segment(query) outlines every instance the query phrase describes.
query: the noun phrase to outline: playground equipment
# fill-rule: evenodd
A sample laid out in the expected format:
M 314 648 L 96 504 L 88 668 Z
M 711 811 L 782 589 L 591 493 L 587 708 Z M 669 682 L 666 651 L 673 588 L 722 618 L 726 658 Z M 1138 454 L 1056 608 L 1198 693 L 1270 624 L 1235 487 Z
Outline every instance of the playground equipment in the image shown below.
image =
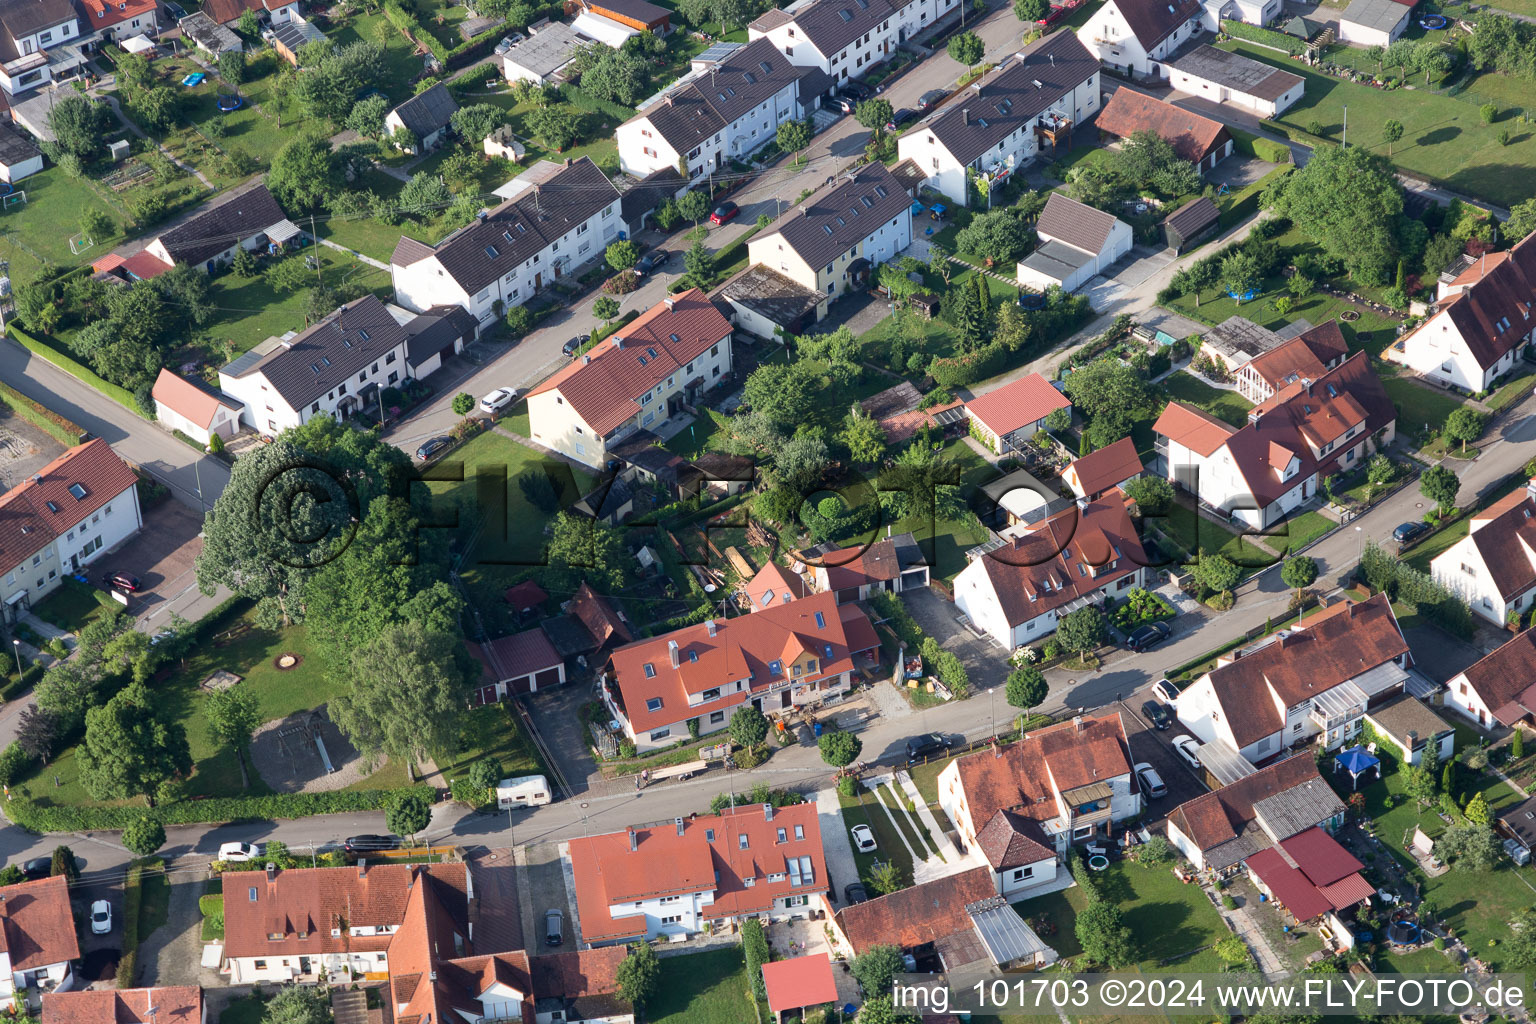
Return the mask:
M 243 106 L 243 98 L 236 92 L 219 92 L 217 99 L 217 107 L 222 112 L 230 112 L 238 109 Z
M 206 77 L 206 73 L 202 72 L 196 72 L 187 75 L 182 80 L 181 85 L 188 87 L 194 87 L 201 84 Z

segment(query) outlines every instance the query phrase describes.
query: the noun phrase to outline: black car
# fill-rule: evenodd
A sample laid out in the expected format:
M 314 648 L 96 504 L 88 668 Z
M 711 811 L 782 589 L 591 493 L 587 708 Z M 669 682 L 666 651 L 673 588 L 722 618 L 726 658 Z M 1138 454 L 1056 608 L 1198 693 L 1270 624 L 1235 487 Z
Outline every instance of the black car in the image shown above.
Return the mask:
M 1149 700 L 1142 705 L 1141 710 L 1143 714 L 1152 724 L 1157 731 L 1164 731 L 1172 726 L 1172 716 L 1167 706 L 1159 701 Z
M 1154 622 L 1139 627 L 1130 634 L 1127 641 L 1127 645 L 1131 650 L 1141 652 L 1149 649 L 1166 640 L 1171 634 L 1171 628 L 1161 622 Z
M 885 130 L 894 132 L 902 125 L 911 120 L 917 113 L 909 108 L 904 108 L 895 111 L 890 119 L 885 126 Z
M 364 834 L 347 838 L 344 843 L 345 852 L 352 853 L 395 850 L 400 847 L 401 842 L 398 837 L 391 835 Z
M 120 572 L 114 572 L 105 576 L 104 581 L 109 587 L 129 593 L 137 592 L 142 586 L 139 577 L 130 573 Z
M 922 110 L 929 110 L 936 106 L 941 102 L 949 95 L 947 91 L 942 89 L 934 89 L 923 94 L 919 101 L 919 108 Z
M 52 870 L 52 859 L 49 855 L 28 860 L 22 865 L 22 871 L 28 879 L 39 879 L 49 877 Z
M 865 888 L 861 883 L 855 882 L 845 886 L 843 891 L 845 903 L 850 906 L 868 901 L 869 897 Z
M 1402 523 L 1393 532 L 1393 539 L 1400 544 L 1408 542 L 1429 530 L 1429 526 L 1423 521 Z
M 928 757 L 941 756 L 947 751 L 952 741 L 941 733 L 928 733 L 909 739 L 906 744 L 908 765 L 914 764 Z
M 430 439 L 422 444 L 416 451 L 416 459 L 423 461 L 429 460 L 436 454 L 450 446 L 452 442 L 448 436 L 439 436 Z
M 645 275 L 665 266 L 669 259 L 671 254 L 665 250 L 657 249 L 643 255 L 637 262 L 633 268 L 637 275 Z
M 585 335 L 581 335 L 569 339 L 562 347 L 562 354 L 568 356 L 572 355 L 585 344 L 589 340 L 589 336 Z
M 177 21 L 187 17 L 187 13 L 181 5 L 171 2 L 164 4 L 164 9 L 171 18 Z

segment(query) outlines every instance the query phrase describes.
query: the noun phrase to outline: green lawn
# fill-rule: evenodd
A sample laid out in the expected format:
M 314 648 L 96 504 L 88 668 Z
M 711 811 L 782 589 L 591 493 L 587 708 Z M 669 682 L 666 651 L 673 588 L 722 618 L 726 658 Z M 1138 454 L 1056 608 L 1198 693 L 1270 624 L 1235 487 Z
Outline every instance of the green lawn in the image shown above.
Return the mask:
M 137 931 L 139 943 L 143 944 L 153 932 L 168 922 L 171 887 L 169 878 L 163 867 L 155 869 L 146 869 L 142 877 L 141 898 Z
M 339 46 L 362 40 L 377 43 L 384 47 L 386 73 L 382 79 L 368 84 L 382 91 L 396 104 L 412 96 L 411 80 L 423 70 L 422 58 L 414 54 L 413 47 L 398 30 L 391 25 L 381 11 L 376 13 L 359 13 L 339 24 L 329 33 L 329 38 Z
M 1449 394 L 1421 385 L 1407 378 L 1397 377 L 1382 380 L 1383 387 L 1398 409 L 1399 429 L 1417 434 L 1430 427 L 1440 429 L 1451 412 L 1460 407 L 1462 403 Z
M 1278 550 L 1283 548 L 1292 552 L 1298 551 L 1303 547 L 1337 526 L 1337 522 L 1316 511 L 1307 511 L 1299 514 L 1293 514 L 1272 529 L 1265 535 L 1266 543 Z
M 238 356 L 268 338 L 305 329 L 304 310 L 307 291 L 279 292 L 270 285 L 265 272 L 249 278 L 227 272 L 212 279 L 209 299 L 219 310 L 217 317 L 203 328 L 191 328 L 205 340 L 208 349 L 220 361 L 229 350 Z M 316 275 L 331 291 L 341 293 L 372 292 L 383 298 L 393 298 L 389 273 L 367 265 L 326 247 L 311 247 L 304 255 L 319 257 L 320 269 Z M 273 263 L 264 259 L 262 267 L 269 270 Z
M 1219 553 L 1247 569 L 1263 568 L 1273 563 L 1275 557 L 1246 540 L 1233 530 L 1197 514 L 1184 504 L 1176 502 L 1164 516 L 1146 517 L 1145 522 L 1155 531 L 1171 542 L 1175 550 L 1171 550 L 1164 544 L 1164 553 L 1171 559 L 1190 560 L 1201 550 L 1211 553 Z
M 839 801 L 842 808 L 843 826 L 848 829 L 860 824 L 868 824 L 873 831 L 878 849 L 873 853 L 861 853 L 855 850 L 854 856 L 862 881 L 869 887 L 870 872 L 877 862 L 894 864 L 903 887 L 913 885 L 913 867 L 912 856 L 873 795 L 861 785 L 852 799 L 839 795 Z M 914 843 L 913 850 L 919 849 Z M 870 889 L 872 896 L 876 890 Z
M 67 576 L 61 586 L 32 609 L 34 615 L 40 619 L 68 632 L 76 633 L 103 611 L 103 606 L 95 597 L 101 591 Z
M 646 1019 L 652 1024 L 740 1024 L 753 1018 L 745 1009 L 753 1003 L 747 980 L 743 955 L 739 945 L 693 954 L 662 958 L 658 994 L 646 1007 Z
M 1466 517 L 1431 536 L 1412 549 L 1403 560 L 1409 565 L 1427 574 L 1430 570 L 1430 562 L 1456 543 L 1467 536 L 1470 526 L 1470 517 Z
M 1501 410 L 1531 394 L 1536 378 L 1536 373 L 1515 374 L 1507 383 L 1500 386 L 1487 398 L 1486 403 L 1495 411 Z
M 495 758 L 500 764 L 505 778 L 545 772 L 530 739 L 519 725 L 508 704 L 492 704 L 473 709 L 464 714 L 461 725 L 460 748 L 456 753 L 443 752 L 434 754 L 434 760 L 441 771 L 450 778 L 456 773 L 468 770 L 469 766 L 486 757 Z
M 253 993 L 233 1001 L 227 1005 L 218 1018 L 218 1024 L 262 1024 L 266 1000 L 260 994 Z
M 1180 401 L 1197 407 L 1236 427 L 1246 426 L 1249 411 L 1254 405 L 1234 390 L 1226 390 L 1213 387 L 1189 373 L 1181 371 L 1171 375 L 1156 385 L 1157 390 L 1172 400 Z
M 109 251 L 116 238 L 101 240 L 78 256 L 71 252 L 69 240 L 80 232 L 79 223 L 87 208 L 109 215 L 120 230 L 127 213 L 120 203 L 108 199 L 110 191 L 90 181 L 70 178 L 64 171 L 50 163 L 45 170 L 24 180 L 19 187 L 26 195 L 26 203 L 0 208 L 0 257 L 8 261 L 13 287 L 19 287 L 36 279 L 47 262 L 67 268 L 85 264 Z

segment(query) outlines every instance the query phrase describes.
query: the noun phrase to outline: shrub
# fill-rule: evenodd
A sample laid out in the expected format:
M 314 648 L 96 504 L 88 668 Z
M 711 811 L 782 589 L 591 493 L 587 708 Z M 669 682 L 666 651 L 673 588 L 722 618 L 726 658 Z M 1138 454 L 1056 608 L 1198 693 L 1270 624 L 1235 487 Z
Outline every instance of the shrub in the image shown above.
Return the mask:
M 1492 124 L 1497 118 L 1498 109 L 1496 105 L 1492 103 L 1486 103 L 1479 107 L 1479 115 L 1484 124 Z
M 856 780 L 851 776 L 844 776 L 838 779 L 837 786 L 837 790 L 840 795 L 846 799 L 852 799 L 856 796 L 857 788 Z
M 0 784 L 7 787 L 15 784 L 31 763 L 31 758 L 17 742 L 13 741 L 0 754 Z
M 156 817 L 162 824 L 220 823 L 298 818 L 321 814 L 382 810 L 400 795 L 414 793 L 431 802 L 434 796 L 432 786 L 420 785 L 396 789 L 319 792 L 179 801 L 160 805 L 155 809 Z M 121 830 L 144 815 L 143 807 L 123 806 L 84 807 L 76 806 L 41 806 L 23 798 L 15 798 L 6 809 L 13 821 L 37 832 Z M 0 767 L 6 756 L 0 753 Z
M 1223 907 L 1230 911 L 1236 909 L 1237 905 L 1235 899 L 1229 894 L 1223 893 L 1221 899 Z
M 741 939 L 746 962 L 747 971 L 755 993 L 760 1000 L 766 997 L 761 967 L 771 959 L 769 948 L 762 923 L 755 918 L 750 918 L 743 923 L 741 930 Z

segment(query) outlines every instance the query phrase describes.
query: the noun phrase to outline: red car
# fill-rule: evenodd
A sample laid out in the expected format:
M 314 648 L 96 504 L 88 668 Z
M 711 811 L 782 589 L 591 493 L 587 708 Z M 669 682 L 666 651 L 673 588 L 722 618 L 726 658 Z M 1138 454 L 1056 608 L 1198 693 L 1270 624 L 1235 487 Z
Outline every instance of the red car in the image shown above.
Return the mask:
M 710 222 L 717 226 L 722 225 L 739 214 L 739 206 L 733 202 L 726 201 L 715 208 L 710 217 Z
M 1052 5 L 1046 18 L 1037 21 L 1036 24 L 1042 26 L 1049 26 L 1067 14 L 1070 8 Z

